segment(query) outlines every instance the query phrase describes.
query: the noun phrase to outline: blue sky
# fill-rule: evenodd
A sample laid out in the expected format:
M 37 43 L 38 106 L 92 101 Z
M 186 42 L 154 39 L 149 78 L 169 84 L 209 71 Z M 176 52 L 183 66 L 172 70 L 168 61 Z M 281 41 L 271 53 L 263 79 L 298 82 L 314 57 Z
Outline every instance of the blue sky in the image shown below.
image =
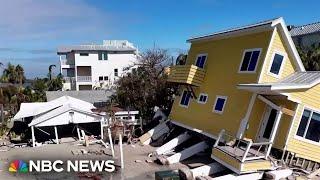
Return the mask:
M 167 49 L 172 53 L 187 52 L 189 45 L 184 41 L 192 36 L 210 33 L 228 28 L 282 16 L 288 24 L 300 25 L 320 21 L 320 14 L 318 10 L 320 2 L 316 0 L 307 2 L 296 0 L 276 0 L 262 1 L 244 0 L 240 1 L 230 0 L 191 0 L 187 1 L 169 0 L 154 1 L 149 0 L 37 0 L 2 0 L 0 10 L 0 62 L 6 64 L 10 62 L 23 65 L 28 78 L 33 78 L 37 76 L 46 76 L 49 64 L 58 64 L 58 57 L 56 53 L 56 48 L 61 45 L 66 45 L 90 43 L 102 43 L 102 39 L 126 39 L 132 42 L 142 50 L 155 46 Z M 58 71 L 59 65 L 55 70 Z

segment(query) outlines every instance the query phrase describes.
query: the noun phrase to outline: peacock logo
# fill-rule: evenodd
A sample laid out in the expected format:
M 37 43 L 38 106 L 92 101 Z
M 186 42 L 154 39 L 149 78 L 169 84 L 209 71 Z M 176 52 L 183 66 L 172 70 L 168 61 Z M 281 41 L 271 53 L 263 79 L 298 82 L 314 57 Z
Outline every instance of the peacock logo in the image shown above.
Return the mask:
M 26 173 L 28 172 L 28 168 L 27 163 L 21 160 L 15 160 L 11 162 L 9 168 L 9 172 L 15 173 L 19 172 L 20 173 Z

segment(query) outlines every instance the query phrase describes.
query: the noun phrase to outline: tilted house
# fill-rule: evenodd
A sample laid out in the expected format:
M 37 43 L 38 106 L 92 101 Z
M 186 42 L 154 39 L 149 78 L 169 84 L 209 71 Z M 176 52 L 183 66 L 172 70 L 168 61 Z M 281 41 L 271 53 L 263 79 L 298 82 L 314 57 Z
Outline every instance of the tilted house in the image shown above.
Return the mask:
M 194 38 L 187 40 L 191 45 L 186 64 L 170 67 L 169 81 L 180 84 L 181 93 L 176 97 L 169 117 L 174 124 L 203 134 L 216 140 L 212 150 L 212 158 L 239 174 L 254 171 L 271 169 L 275 166 L 269 158 L 270 150 L 281 150 L 283 159 L 287 160 L 293 158 L 300 163 L 316 162 L 320 163 L 320 76 L 320 72 L 306 72 L 283 19 L 279 18 Z

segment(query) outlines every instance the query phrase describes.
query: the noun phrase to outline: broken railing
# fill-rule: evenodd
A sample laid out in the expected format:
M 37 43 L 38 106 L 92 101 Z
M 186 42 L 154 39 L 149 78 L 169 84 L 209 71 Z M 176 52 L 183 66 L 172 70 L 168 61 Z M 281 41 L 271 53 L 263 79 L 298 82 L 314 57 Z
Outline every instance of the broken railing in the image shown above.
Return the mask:
M 273 142 L 261 142 L 255 143 L 250 140 L 236 138 L 235 136 L 228 133 L 223 129 L 224 130 L 221 130 L 217 139 L 214 145 L 214 148 L 217 148 L 223 151 L 226 151 L 218 145 L 223 143 L 225 147 L 226 146 L 232 147 L 233 151 L 231 155 L 234 155 L 239 161 L 243 162 L 251 160 L 263 159 L 267 159 L 270 153 Z M 230 151 L 226 153 L 230 153 Z

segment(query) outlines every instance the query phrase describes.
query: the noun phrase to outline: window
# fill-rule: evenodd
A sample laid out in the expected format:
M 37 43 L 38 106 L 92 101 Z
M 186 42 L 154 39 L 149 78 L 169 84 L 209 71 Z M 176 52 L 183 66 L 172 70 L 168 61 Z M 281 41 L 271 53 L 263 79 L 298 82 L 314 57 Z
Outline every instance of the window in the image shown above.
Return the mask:
M 284 60 L 284 56 L 277 53 L 275 53 L 273 59 L 269 72 L 274 75 L 277 76 L 280 74 L 281 68 Z
M 108 80 L 108 76 L 104 76 L 104 80 L 107 81 Z
M 188 107 L 190 99 L 191 99 L 191 93 L 190 92 L 185 90 L 182 95 L 180 102 L 180 105 L 184 107 Z
M 114 69 L 114 76 L 117 77 L 118 77 L 118 69 Z
M 80 53 L 80 56 L 89 56 L 89 53 Z
M 103 76 L 99 76 L 99 81 L 103 81 Z
M 216 100 L 214 105 L 213 112 L 221 114 L 223 113 L 225 104 L 227 100 L 227 97 L 225 96 L 217 96 Z
M 250 50 L 245 50 L 243 56 L 242 62 L 240 68 L 239 72 L 254 72 L 256 71 L 257 63 L 259 58 L 260 52 L 262 50 L 258 49 L 252 49 Z
M 205 104 L 207 102 L 208 96 L 207 94 L 202 93 L 199 95 L 198 102 L 198 103 Z
M 198 55 L 196 61 L 196 66 L 200 68 L 204 68 L 205 63 L 207 56 L 208 55 L 202 54 L 200 55 Z
M 315 112 L 310 110 L 305 109 L 301 118 L 301 120 L 296 135 L 312 141 L 319 142 L 320 140 L 320 113 Z
M 107 52 L 98 52 L 98 59 L 101 60 L 108 60 L 108 56 Z

